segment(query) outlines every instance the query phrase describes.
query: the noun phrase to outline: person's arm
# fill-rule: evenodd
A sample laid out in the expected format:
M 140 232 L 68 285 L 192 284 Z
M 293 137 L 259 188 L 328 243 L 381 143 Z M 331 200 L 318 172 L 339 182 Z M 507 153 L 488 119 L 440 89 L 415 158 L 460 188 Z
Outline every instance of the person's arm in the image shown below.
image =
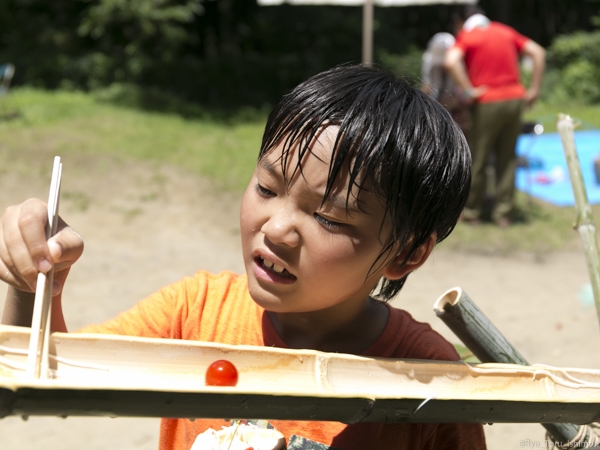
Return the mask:
M 9 285 L 6 297 L 2 320 L 2 324 L 13 325 L 25 327 L 30 327 L 32 320 L 34 301 L 34 294 L 17 290 Z
M 444 63 L 445 68 L 455 82 L 463 91 L 469 101 L 474 101 L 479 97 L 487 90 L 486 86 L 473 87 L 466 71 L 464 64 L 464 53 L 459 47 L 453 47 L 446 52 Z
M 31 327 L 33 312 L 35 294 L 21 291 L 11 286 L 8 287 L 7 294 L 1 323 L 7 325 L 13 325 L 25 327 Z M 52 297 L 51 324 L 51 331 L 68 332 L 62 309 L 62 295 L 59 294 Z
M 535 42 L 531 40 L 528 40 L 521 51 L 521 53 L 530 57 L 533 63 L 531 82 L 526 94 L 525 99 L 528 107 L 532 106 L 539 96 L 541 91 L 541 87 L 543 76 L 545 69 L 545 49 Z
M 56 331 L 67 331 L 62 312 L 61 297 L 62 290 L 71 266 L 81 256 L 83 249 L 83 240 L 60 218 L 57 235 L 46 241 L 45 228 L 48 219 L 46 203 L 36 199 L 30 199 L 19 205 L 9 207 L 0 218 L 0 279 L 9 285 L 2 321 L 3 324 L 23 326 L 31 326 L 34 296 L 39 272 L 47 273 L 54 266 L 54 275 L 51 330 Z

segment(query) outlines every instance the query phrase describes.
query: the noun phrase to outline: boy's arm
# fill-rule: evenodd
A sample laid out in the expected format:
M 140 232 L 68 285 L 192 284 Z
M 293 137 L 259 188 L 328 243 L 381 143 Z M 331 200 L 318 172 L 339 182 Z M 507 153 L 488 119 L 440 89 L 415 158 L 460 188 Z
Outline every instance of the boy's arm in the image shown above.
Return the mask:
M 27 292 L 20 291 L 10 285 L 7 292 L 4 310 L 2 317 L 2 324 L 26 327 L 31 327 L 35 294 Z M 67 328 L 62 310 L 61 301 L 61 293 L 52 298 L 51 325 L 51 331 L 68 332 Z
M 35 294 L 21 291 L 20 291 L 9 285 L 6 297 L 5 305 L 2 317 L 2 324 L 30 327 L 32 322 L 34 299 Z
M 0 218 L 0 279 L 9 285 L 2 323 L 11 325 L 30 326 L 33 308 L 33 299 L 39 272 L 47 273 L 54 266 L 52 318 L 51 331 L 66 331 L 61 306 L 61 292 L 71 266 L 80 256 L 83 250 L 83 240 L 64 221 L 59 220 L 57 235 L 46 241 L 45 228 L 47 221 L 47 205 L 38 199 L 30 199 L 19 205 L 9 207 Z

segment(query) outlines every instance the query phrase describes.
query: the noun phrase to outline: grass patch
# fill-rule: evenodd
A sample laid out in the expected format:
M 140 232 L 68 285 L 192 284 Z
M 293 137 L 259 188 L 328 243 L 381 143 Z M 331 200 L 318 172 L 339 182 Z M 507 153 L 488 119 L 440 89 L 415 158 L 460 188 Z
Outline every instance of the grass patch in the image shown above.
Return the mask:
M 527 111 L 524 116 L 525 120 L 536 121 L 544 126 L 544 132 L 556 132 L 556 122 L 558 113 L 568 114 L 572 117 L 575 123 L 579 123 L 578 129 L 600 129 L 600 105 L 563 104 L 559 105 L 555 105 L 542 102 L 537 102 L 532 109 Z
M 464 251 L 483 254 L 507 256 L 521 252 L 526 252 L 541 255 L 547 252 L 580 249 L 579 238 L 573 227 L 576 220 L 576 208 L 561 208 L 538 200 L 518 192 L 516 198 L 517 217 L 521 220 L 516 221 L 510 228 L 502 229 L 490 223 L 485 223 L 475 227 L 460 222 L 448 239 L 440 244 L 440 248 L 456 251 Z M 600 217 L 600 206 L 592 206 L 594 217 Z
M 478 358 L 465 346 L 461 344 L 453 344 L 454 347 L 457 352 L 458 353 L 461 360 L 466 362 L 473 363 L 478 363 L 480 362 Z
M 51 92 L 28 88 L 14 89 L 9 95 L 0 99 L 0 131 L 2 135 L 2 152 L 5 157 L 21 157 L 44 158 L 50 161 L 55 153 L 65 158 L 78 153 L 119 155 L 126 157 L 172 164 L 211 178 L 226 189 L 241 190 L 247 183 L 253 170 L 260 145 L 266 117 L 225 121 L 216 119 L 186 118 L 176 112 L 162 113 L 143 110 L 112 104 L 96 96 L 79 92 Z

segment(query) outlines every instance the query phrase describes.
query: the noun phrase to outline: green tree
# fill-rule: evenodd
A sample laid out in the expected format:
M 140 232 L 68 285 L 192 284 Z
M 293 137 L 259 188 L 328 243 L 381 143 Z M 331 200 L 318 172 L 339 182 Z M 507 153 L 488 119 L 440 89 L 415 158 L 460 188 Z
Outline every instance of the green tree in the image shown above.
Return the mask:
M 551 91 L 550 98 L 557 102 L 563 102 L 574 101 L 589 104 L 600 103 L 600 31 L 585 32 L 581 31 L 556 37 L 549 48 L 548 56 L 550 77 L 549 78 L 552 82 L 549 87 Z
M 73 75 L 83 77 L 88 87 L 95 87 L 109 84 L 114 81 L 142 81 L 145 73 L 156 69 L 162 65 L 172 65 L 180 56 L 182 47 L 192 41 L 193 37 L 188 27 L 203 11 L 202 0 L 188 0 L 180 2 L 172 0 L 97 0 L 88 7 L 77 29 L 79 36 L 92 40 L 94 44 L 90 51 L 74 61 L 71 70 Z

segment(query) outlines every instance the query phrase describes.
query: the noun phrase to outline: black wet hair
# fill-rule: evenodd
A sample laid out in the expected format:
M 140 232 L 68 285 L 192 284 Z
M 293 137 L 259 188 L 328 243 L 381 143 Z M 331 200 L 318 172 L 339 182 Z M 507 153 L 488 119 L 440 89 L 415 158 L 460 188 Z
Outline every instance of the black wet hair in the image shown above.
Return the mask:
M 407 250 L 404 263 L 436 232 L 438 243 L 446 238 L 455 227 L 468 196 L 471 177 L 471 156 L 463 134 L 443 107 L 406 81 L 383 69 L 360 65 L 341 65 L 311 77 L 282 98 L 268 117 L 258 161 L 282 142 L 281 166 L 285 179 L 291 149 L 297 145 L 298 165 L 286 179 L 288 183 L 297 171 L 302 171 L 301 161 L 310 153 L 311 142 L 327 125 L 339 126 L 330 164 L 324 202 L 330 194 L 336 180 L 342 170 L 349 170 L 348 194 L 363 190 L 370 186 L 384 206 L 392 230 L 389 236 L 379 236 L 385 248 L 371 267 L 386 263 L 403 249 Z M 383 279 L 378 289 L 371 294 L 379 300 L 388 301 L 400 291 L 406 278 L 398 280 Z

